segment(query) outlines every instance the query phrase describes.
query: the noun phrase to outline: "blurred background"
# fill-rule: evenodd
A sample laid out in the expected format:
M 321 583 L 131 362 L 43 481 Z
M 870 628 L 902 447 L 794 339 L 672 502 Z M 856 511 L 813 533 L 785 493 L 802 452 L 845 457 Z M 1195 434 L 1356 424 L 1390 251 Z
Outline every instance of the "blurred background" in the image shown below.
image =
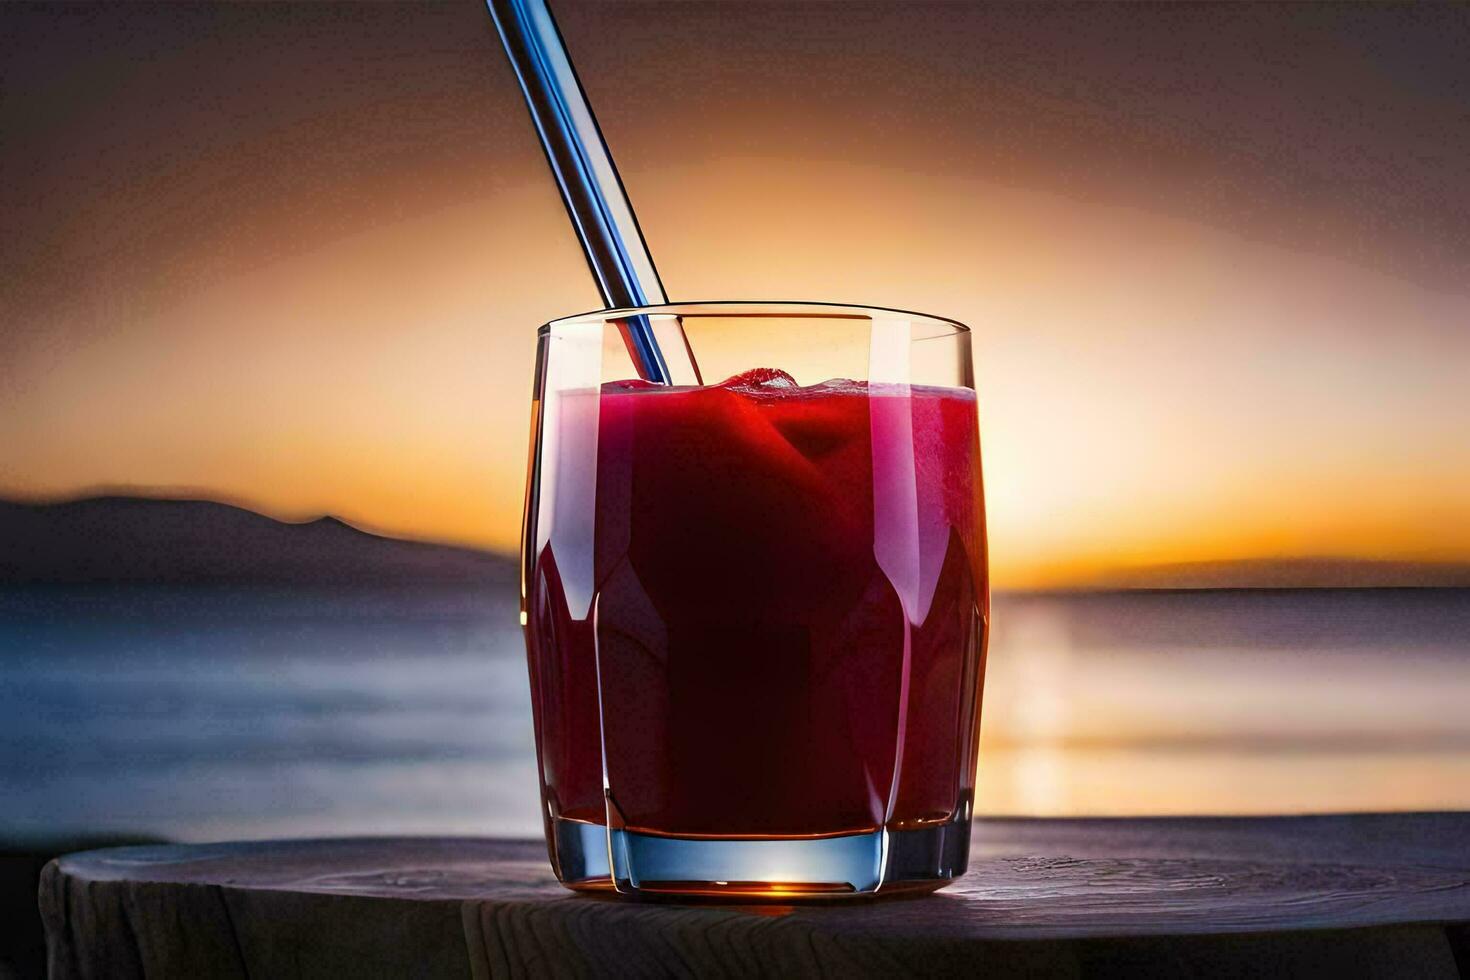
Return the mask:
M 820 299 L 932 311 L 973 325 L 996 596 L 977 806 L 985 814 L 1166 814 L 1461 808 L 1470 799 L 1470 179 L 1470 9 L 1464 6 L 557 3 L 553 6 L 674 299 Z M 486 11 L 466 4 L 40 4 L 0 6 L 0 834 L 25 861 L 87 835 L 192 839 L 385 832 L 539 834 L 536 781 L 514 576 L 536 325 L 599 305 Z

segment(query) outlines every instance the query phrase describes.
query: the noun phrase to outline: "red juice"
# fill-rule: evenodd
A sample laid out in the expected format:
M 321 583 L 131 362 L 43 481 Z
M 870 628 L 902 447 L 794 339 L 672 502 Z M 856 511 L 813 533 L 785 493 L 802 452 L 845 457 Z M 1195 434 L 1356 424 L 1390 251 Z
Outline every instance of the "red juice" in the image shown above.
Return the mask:
M 801 837 L 919 828 L 965 817 L 972 790 L 988 604 L 976 405 L 970 389 L 833 381 L 801 388 L 780 371 L 762 369 L 707 387 L 661 387 L 618 381 L 596 390 L 563 395 L 557 423 L 565 450 L 561 481 L 586 483 L 560 507 L 590 523 L 591 548 L 552 535 L 533 553 L 527 581 L 527 637 L 543 788 L 549 817 L 605 823 L 649 834 L 698 837 Z

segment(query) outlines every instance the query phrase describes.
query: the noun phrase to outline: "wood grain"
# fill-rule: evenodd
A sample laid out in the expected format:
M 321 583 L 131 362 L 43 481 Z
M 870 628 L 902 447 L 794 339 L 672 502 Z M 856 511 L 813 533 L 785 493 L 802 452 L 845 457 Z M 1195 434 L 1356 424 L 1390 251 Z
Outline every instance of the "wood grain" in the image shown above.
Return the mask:
M 118 848 L 70 855 L 50 864 L 43 875 L 40 898 L 53 977 L 278 976 L 556 977 L 569 976 L 1163 976 L 1457 976 L 1470 970 L 1470 814 L 1402 814 L 1291 818 L 978 821 L 970 874 L 943 892 L 922 898 L 822 906 L 660 904 L 570 894 L 552 880 L 541 843 L 476 839 L 358 839 Z

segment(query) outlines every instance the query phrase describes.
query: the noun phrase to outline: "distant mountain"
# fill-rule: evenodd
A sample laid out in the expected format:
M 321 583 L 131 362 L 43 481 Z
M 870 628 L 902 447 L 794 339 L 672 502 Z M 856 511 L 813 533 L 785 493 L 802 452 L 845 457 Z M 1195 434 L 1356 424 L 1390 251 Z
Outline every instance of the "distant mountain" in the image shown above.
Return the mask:
M 1470 563 L 1361 560 L 1328 558 L 1296 558 L 1223 561 L 1169 564 L 1116 570 L 1098 577 L 1096 587 L 1106 589 L 1188 589 L 1454 587 L 1470 587 Z
M 305 523 L 285 523 L 236 506 L 208 501 L 107 496 L 54 504 L 25 504 L 0 501 L 0 584 L 61 583 L 181 583 L 408 586 L 513 582 L 518 574 L 516 561 L 509 556 L 468 548 L 393 539 L 362 531 L 329 516 Z M 1412 586 L 1470 587 L 1470 564 L 1302 558 L 1169 564 L 1111 571 L 1083 585 L 1098 590 L 1288 588 L 1362 588 Z
M 511 557 L 471 549 L 393 539 L 361 531 L 329 516 L 300 524 L 284 523 L 235 506 L 200 500 L 169 500 L 111 496 L 53 504 L 0 503 L 0 583 L 197 583 L 293 585 L 425 585 L 503 583 L 514 580 L 518 567 Z

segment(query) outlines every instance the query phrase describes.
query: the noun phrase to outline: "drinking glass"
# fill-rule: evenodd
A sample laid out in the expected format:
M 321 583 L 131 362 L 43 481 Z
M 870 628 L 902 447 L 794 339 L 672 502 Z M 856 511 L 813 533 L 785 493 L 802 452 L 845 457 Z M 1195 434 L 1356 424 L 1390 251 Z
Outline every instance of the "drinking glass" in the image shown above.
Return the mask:
M 977 418 L 968 328 L 943 318 L 893 310 L 803 303 L 695 303 L 593 313 L 554 321 L 540 328 L 523 545 L 522 603 L 548 849 L 555 874 L 568 887 L 645 894 L 828 898 L 935 889 L 964 872 L 967 860 L 988 617 L 988 588 Z M 629 321 L 692 354 L 668 387 L 639 381 L 624 340 Z

